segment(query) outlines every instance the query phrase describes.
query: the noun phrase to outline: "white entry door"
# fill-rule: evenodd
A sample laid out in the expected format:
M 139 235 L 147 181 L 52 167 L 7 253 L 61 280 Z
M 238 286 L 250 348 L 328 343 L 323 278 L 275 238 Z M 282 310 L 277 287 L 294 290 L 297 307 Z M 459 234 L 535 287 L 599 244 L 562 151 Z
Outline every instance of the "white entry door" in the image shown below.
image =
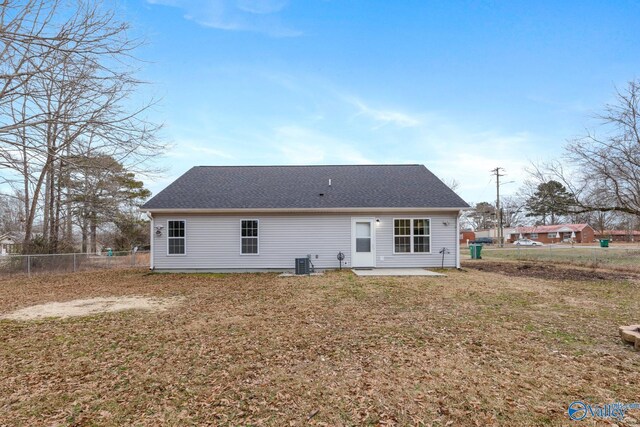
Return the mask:
M 375 218 L 352 218 L 352 267 L 375 267 Z

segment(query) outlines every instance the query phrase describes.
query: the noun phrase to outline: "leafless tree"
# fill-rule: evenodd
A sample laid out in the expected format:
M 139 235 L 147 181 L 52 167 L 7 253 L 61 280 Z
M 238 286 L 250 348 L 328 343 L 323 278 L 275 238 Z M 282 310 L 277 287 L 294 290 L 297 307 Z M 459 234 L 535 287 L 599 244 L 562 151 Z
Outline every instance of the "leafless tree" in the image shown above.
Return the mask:
M 575 197 L 575 206 L 572 210 L 573 214 L 580 214 L 594 211 L 627 213 L 636 216 L 640 215 L 640 81 L 630 81 L 625 89 L 616 91 L 616 102 L 605 107 L 604 113 L 598 116 L 602 124 L 597 131 L 587 131 L 585 136 L 571 140 L 566 147 L 563 161 L 557 161 L 533 168 L 533 175 L 549 177 L 561 181 Z
M 448 186 L 451 190 L 455 191 L 460 188 L 460 183 L 454 178 L 450 178 L 446 179 L 446 178 L 442 180 L 444 184 Z
M 504 196 L 501 201 L 502 214 L 503 222 L 503 226 L 509 228 L 525 224 L 526 219 L 525 202 L 521 197 L 515 196 Z
M 97 2 L 81 1 L 71 6 L 59 1 L 26 0 L 14 2 L 3 8 L 0 18 L 0 59 L 3 65 L 0 77 L 0 115 L 0 167 L 9 172 L 0 177 L 20 189 L 23 194 L 25 218 L 25 249 L 28 249 L 34 221 L 40 211 L 43 216 L 43 230 L 54 251 L 62 227 L 68 235 L 71 229 L 70 209 L 65 201 L 69 174 L 75 160 L 83 156 L 109 155 L 130 171 L 149 171 L 148 160 L 165 149 L 155 137 L 159 126 L 146 119 L 146 114 L 153 101 L 134 108 L 130 107 L 132 95 L 143 82 L 136 79 L 133 52 L 140 43 L 127 37 L 128 25 L 118 20 L 113 12 Z
M 23 206 L 20 194 L 14 194 L 12 195 L 0 195 L 0 234 L 8 232 L 18 233 L 19 234 L 23 231 L 22 229 L 24 221 Z
M 488 202 L 480 202 L 475 204 L 474 208 L 465 212 L 463 222 L 466 226 L 475 230 L 482 230 L 496 227 L 497 223 L 496 206 Z

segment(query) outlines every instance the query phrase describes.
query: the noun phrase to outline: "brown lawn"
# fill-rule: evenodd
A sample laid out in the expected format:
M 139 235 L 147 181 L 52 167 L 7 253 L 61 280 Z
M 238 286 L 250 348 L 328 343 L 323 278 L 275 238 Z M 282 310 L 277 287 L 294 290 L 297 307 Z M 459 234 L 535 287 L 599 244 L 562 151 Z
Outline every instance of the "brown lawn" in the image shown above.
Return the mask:
M 567 404 L 578 399 L 596 403 L 640 401 L 640 354 L 620 341 L 617 326 L 640 322 L 639 283 L 632 278 L 607 277 L 592 281 L 529 277 L 471 270 L 464 272 L 450 271 L 447 278 L 358 278 L 347 271 L 329 273 L 322 277 L 280 278 L 272 274 L 200 275 L 149 274 L 139 270 L 111 271 L 0 280 L 0 315 L 36 304 L 102 297 L 132 296 L 169 297 L 181 302 L 163 311 L 128 310 L 81 317 L 28 321 L 0 320 L 0 425 L 412 425 L 568 425 Z M 621 425 L 632 425 L 640 414 L 632 411 Z

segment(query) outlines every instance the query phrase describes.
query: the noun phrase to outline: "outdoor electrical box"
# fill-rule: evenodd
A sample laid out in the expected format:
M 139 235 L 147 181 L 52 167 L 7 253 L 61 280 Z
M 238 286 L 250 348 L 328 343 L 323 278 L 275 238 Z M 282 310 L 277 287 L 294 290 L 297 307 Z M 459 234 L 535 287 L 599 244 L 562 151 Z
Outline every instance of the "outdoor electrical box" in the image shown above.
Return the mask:
M 295 274 L 298 275 L 309 275 L 310 273 L 310 262 L 309 258 L 296 258 L 295 261 Z

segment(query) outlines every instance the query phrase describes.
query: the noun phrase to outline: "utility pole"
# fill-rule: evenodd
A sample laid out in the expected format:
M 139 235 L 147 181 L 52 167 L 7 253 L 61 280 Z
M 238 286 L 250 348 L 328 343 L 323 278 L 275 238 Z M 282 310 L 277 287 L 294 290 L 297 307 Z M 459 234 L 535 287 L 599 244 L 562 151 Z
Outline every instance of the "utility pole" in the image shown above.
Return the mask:
M 503 230 L 502 225 L 502 211 L 500 205 L 500 177 L 505 176 L 500 172 L 505 170 L 503 169 L 505 168 L 497 167 L 491 171 L 496 177 L 496 212 L 498 221 L 497 228 L 497 234 L 499 246 L 502 247 L 504 246 Z

